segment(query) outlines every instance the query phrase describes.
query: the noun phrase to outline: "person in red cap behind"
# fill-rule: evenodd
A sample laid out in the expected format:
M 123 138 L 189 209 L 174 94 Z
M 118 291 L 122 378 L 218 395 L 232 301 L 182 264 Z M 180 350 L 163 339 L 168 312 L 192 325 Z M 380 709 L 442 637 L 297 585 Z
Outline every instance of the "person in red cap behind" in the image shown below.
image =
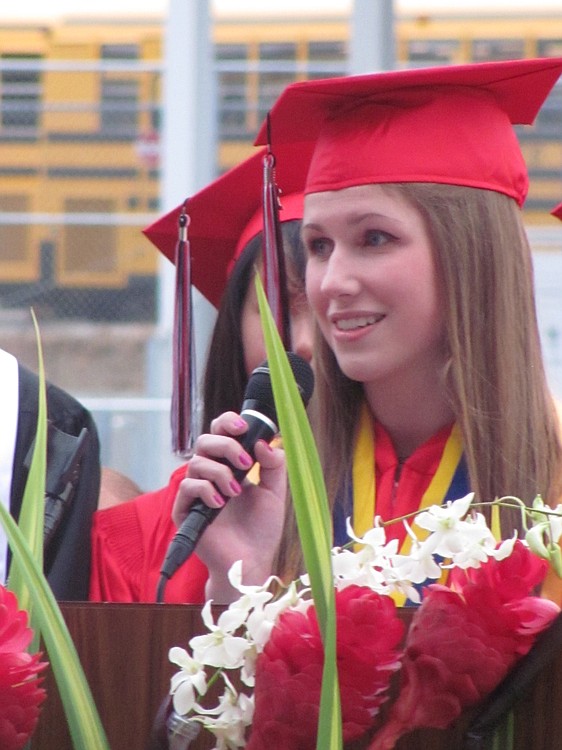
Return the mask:
M 531 256 L 520 213 L 528 188 L 528 175 L 512 124 L 533 123 L 542 103 L 562 73 L 562 59 L 542 59 L 431 68 L 305 82 L 289 85 L 272 108 L 267 125 L 273 148 L 311 144 L 312 153 L 306 181 L 302 237 L 307 251 L 306 290 L 321 335 L 314 355 L 319 422 L 315 427 L 333 511 L 335 544 L 346 542 L 345 518 L 350 517 L 356 534 L 363 534 L 379 515 L 386 521 L 474 491 L 476 501 L 490 501 L 501 495 L 516 495 L 530 504 L 538 493 L 554 504 L 562 495 L 562 454 L 559 426 L 542 362 L 534 299 Z M 225 603 L 238 594 L 230 588 L 226 573 L 234 561 L 243 560 L 244 584 L 262 583 L 272 571 L 291 577 L 301 572 L 298 545 L 285 516 L 286 471 L 282 457 L 274 456 L 261 473 L 261 486 L 232 492 L 230 469 L 219 461 L 224 458 L 241 467 L 236 415 L 226 414 L 213 421 L 211 433 L 200 436 L 174 508 L 174 521 L 181 524 L 195 495 L 213 505 L 213 485 L 234 498 L 201 538 L 197 551 L 210 570 L 206 597 Z M 508 537 L 521 519 L 502 515 L 502 532 Z M 387 526 L 389 535 L 404 541 L 403 524 Z M 265 126 L 256 143 L 265 143 Z
M 204 375 L 202 429 L 208 432 L 213 418 L 225 411 L 240 409 L 249 373 L 266 359 L 255 287 L 253 283 L 254 269 L 261 266 L 262 246 L 262 223 L 261 196 L 263 149 L 187 200 L 193 284 L 219 309 L 210 344 Z M 92 543 L 93 550 L 90 601 L 149 602 L 156 599 L 161 567 L 176 529 L 170 514 L 178 487 L 187 472 L 184 464 L 173 473 L 167 487 L 95 513 Z M 304 173 L 299 176 L 299 168 L 288 164 L 279 170 L 277 180 L 282 191 L 280 217 L 286 266 L 292 350 L 309 361 L 312 353 L 312 324 L 304 290 L 304 252 L 300 238 Z M 172 576 L 166 586 L 164 602 L 203 603 L 207 570 L 194 553 Z M 178 233 L 178 219 L 183 208 L 181 204 L 145 230 L 145 235 L 172 261 Z

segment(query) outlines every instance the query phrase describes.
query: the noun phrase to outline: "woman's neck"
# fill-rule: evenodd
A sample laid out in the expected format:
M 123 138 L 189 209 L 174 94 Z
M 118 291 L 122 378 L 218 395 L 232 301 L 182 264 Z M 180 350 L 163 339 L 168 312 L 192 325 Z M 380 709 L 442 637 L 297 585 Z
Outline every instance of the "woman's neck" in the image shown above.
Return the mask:
M 450 405 L 445 396 L 445 391 L 440 381 L 434 374 L 426 383 L 423 378 L 415 378 L 406 383 L 395 380 L 390 383 L 365 384 L 364 389 L 367 401 L 373 415 L 385 428 L 391 438 L 397 454 L 403 458 L 407 458 L 421 445 L 441 429 L 454 421 L 455 416 Z

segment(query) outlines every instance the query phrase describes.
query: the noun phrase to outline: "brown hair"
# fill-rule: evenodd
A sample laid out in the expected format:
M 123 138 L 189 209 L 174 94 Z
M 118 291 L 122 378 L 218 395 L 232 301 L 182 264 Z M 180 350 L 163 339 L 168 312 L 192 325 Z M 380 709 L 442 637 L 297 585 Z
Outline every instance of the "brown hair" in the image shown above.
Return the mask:
M 546 381 L 536 317 L 531 254 L 518 207 L 514 201 L 501 193 L 459 186 L 410 183 L 383 187 L 398 192 L 422 213 L 434 247 L 436 272 L 444 308 L 448 362 L 443 375 L 444 387 L 462 434 L 470 482 L 477 500 L 490 500 L 510 493 L 529 503 L 540 493 L 549 504 L 557 504 L 562 494 L 562 451 L 558 417 Z M 318 447 L 324 468 L 328 495 L 332 501 L 341 492 L 351 463 L 355 429 L 363 396 L 361 384 L 350 380 L 342 373 L 330 348 L 318 333 L 315 350 L 316 400 L 323 407 L 315 410 Z M 293 576 L 300 559 L 294 539 L 295 525 L 290 523 L 279 554 L 279 568 Z M 501 516 L 504 537 L 520 524 L 518 515 Z
M 211 420 L 227 410 L 238 411 L 242 402 L 247 379 L 244 361 L 244 353 L 241 332 L 241 316 L 250 283 L 253 279 L 255 267 L 261 267 L 262 234 L 260 233 L 246 245 L 235 264 L 222 297 L 208 352 L 203 385 L 203 405 L 202 432 L 209 432 Z M 304 289 L 305 254 L 300 237 L 301 221 L 296 219 L 280 223 L 286 261 L 287 283 L 290 294 Z

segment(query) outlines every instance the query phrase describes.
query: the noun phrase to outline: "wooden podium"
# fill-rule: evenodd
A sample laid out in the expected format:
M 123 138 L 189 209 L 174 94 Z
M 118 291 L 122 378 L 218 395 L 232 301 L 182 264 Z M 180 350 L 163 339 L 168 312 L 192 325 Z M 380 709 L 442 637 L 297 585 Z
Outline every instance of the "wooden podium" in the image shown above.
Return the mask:
M 201 608 L 196 606 L 161 604 L 121 604 L 77 602 L 61 604 L 61 609 L 78 652 L 112 750 L 145 750 L 159 706 L 169 691 L 170 679 L 177 669 L 167 658 L 170 646 L 186 646 L 191 636 L 205 631 L 200 615 Z M 47 696 L 37 730 L 32 741 L 31 750 L 74 750 L 53 676 L 49 671 L 46 681 Z M 214 746 L 210 744 L 199 744 L 201 748 Z
M 170 679 L 177 668 L 168 661 L 168 649 L 174 645 L 185 647 L 192 636 L 205 631 L 198 606 L 160 604 L 99 604 L 85 603 L 61 603 L 61 608 L 80 657 L 112 750 L 146 750 L 157 712 L 168 692 Z M 521 691 L 515 707 L 515 750 L 559 750 L 562 746 L 562 649 L 557 649 L 530 686 Z M 45 683 L 48 695 L 44 704 L 39 724 L 31 744 L 32 750 L 74 750 L 54 680 L 49 670 Z M 412 733 L 398 743 L 395 750 L 461 750 L 470 746 L 464 742 L 466 729 L 471 716 L 464 718 L 457 726 L 447 731 L 427 730 Z M 213 738 L 203 730 L 190 750 L 208 750 L 214 746 Z M 412 610 L 404 609 L 401 614 L 407 623 L 411 618 Z M 366 747 L 366 743 L 354 743 L 354 750 Z

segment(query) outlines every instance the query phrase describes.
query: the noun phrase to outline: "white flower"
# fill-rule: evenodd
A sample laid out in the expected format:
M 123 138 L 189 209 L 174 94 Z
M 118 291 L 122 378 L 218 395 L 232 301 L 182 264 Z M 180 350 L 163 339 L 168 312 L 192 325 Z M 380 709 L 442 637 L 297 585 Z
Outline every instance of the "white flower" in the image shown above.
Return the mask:
M 499 544 L 497 548 L 490 553 L 490 556 L 494 558 L 499 561 L 508 558 L 512 554 L 515 543 L 518 537 L 517 532 L 514 532 L 513 536 L 509 539 L 503 541 Z
M 473 498 L 473 492 L 463 498 L 452 502 L 448 502 L 443 506 L 432 506 L 415 517 L 414 523 L 419 527 L 431 532 L 432 545 L 435 549 L 444 547 L 447 551 L 451 546 L 455 552 L 459 549 L 458 531 L 459 525 L 466 514 Z M 450 556 L 450 552 L 445 552 L 444 556 Z
M 203 621 L 210 632 L 207 634 L 193 637 L 189 643 L 193 652 L 194 659 L 209 666 L 220 667 L 231 669 L 240 667 L 243 663 L 246 650 L 251 646 L 245 638 L 231 634 L 239 628 L 246 618 L 246 612 L 228 609 L 220 615 L 217 624 L 214 623 L 211 612 L 211 600 L 204 605 L 202 612 Z
M 254 642 L 258 651 L 261 651 L 268 640 L 272 629 L 280 616 L 286 609 L 293 608 L 298 608 L 305 595 L 310 591 L 307 587 L 299 592 L 295 583 L 293 580 L 287 588 L 284 594 L 275 600 L 266 604 L 262 607 L 255 607 L 248 617 L 246 625 L 248 638 Z
M 484 560 L 495 547 L 496 543 L 481 514 L 475 514 L 474 518 L 464 519 L 474 495 L 470 494 L 459 500 L 449 502 L 444 506 L 432 506 L 415 518 L 415 522 L 417 526 L 431 532 L 430 536 L 421 543 L 424 555 L 430 554 L 452 559 L 467 568 L 471 563 L 476 567 Z
M 371 553 L 373 557 L 377 557 L 380 553 L 380 550 L 386 545 L 386 533 L 384 527 L 379 525 L 380 520 L 379 517 L 376 518 L 374 527 L 368 530 L 363 537 L 359 537 L 356 535 L 352 526 L 349 516 L 346 520 L 346 524 L 348 536 L 357 543 L 363 545 Z
M 223 673 L 225 681 L 225 689 L 218 706 L 213 709 L 205 709 L 199 708 L 199 713 L 204 716 L 203 725 L 214 734 L 217 740 L 214 750 L 234 750 L 246 746 L 245 735 L 246 729 L 252 722 L 254 710 L 253 696 L 248 696 L 242 693 L 238 693 Z M 216 714 L 216 718 L 210 717 Z
M 181 668 L 181 671 L 172 676 L 170 692 L 173 697 L 174 710 L 181 715 L 187 714 L 194 707 L 197 697 L 205 694 L 207 686 L 206 675 L 203 665 L 191 658 L 184 649 L 177 647 L 172 647 L 169 652 L 169 660 Z
M 253 608 L 260 607 L 264 604 L 272 599 L 273 593 L 268 589 L 273 581 L 281 583 L 280 579 L 275 576 L 270 576 L 263 585 L 259 586 L 242 584 L 242 561 L 237 561 L 231 567 L 228 574 L 230 584 L 244 595 L 230 604 L 229 609 L 234 610 L 240 610 L 247 613 Z
M 362 537 L 358 537 L 355 533 L 348 517 L 347 522 L 347 529 L 349 537 L 354 539 L 359 548 L 355 550 L 337 547 L 332 549 L 332 565 L 335 585 L 339 590 L 351 585 L 357 585 L 366 586 L 380 593 L 385 593 L 385 578 L 384 571 L 392 565 L 391 561 L 398 549 L 398 543 L 395 539 L 386 544 L 386 534 L 384 528 L 377 526 L 370 530 Z
M 407 578 L 402 578 L 398 571 L 392 568 L 388 568 L 383 571 L 384 585 L 384 589 L 380 592 L 389 595 L 394 594 L 398 594 L 416 604 L 421 603 L 421 598 L 419 592 Z
M 410 582 L 414 584 L 420 584 L 429 579 L 435 580 L 440 578 L 442 571 L 432 554 L 427 554 L 423 545 L 415 544 L 412 549 L 412 552 L 408 555 L 396 555 L 393 559 L 392 571 L 396 581 L 400 581 L 403 583 Z

